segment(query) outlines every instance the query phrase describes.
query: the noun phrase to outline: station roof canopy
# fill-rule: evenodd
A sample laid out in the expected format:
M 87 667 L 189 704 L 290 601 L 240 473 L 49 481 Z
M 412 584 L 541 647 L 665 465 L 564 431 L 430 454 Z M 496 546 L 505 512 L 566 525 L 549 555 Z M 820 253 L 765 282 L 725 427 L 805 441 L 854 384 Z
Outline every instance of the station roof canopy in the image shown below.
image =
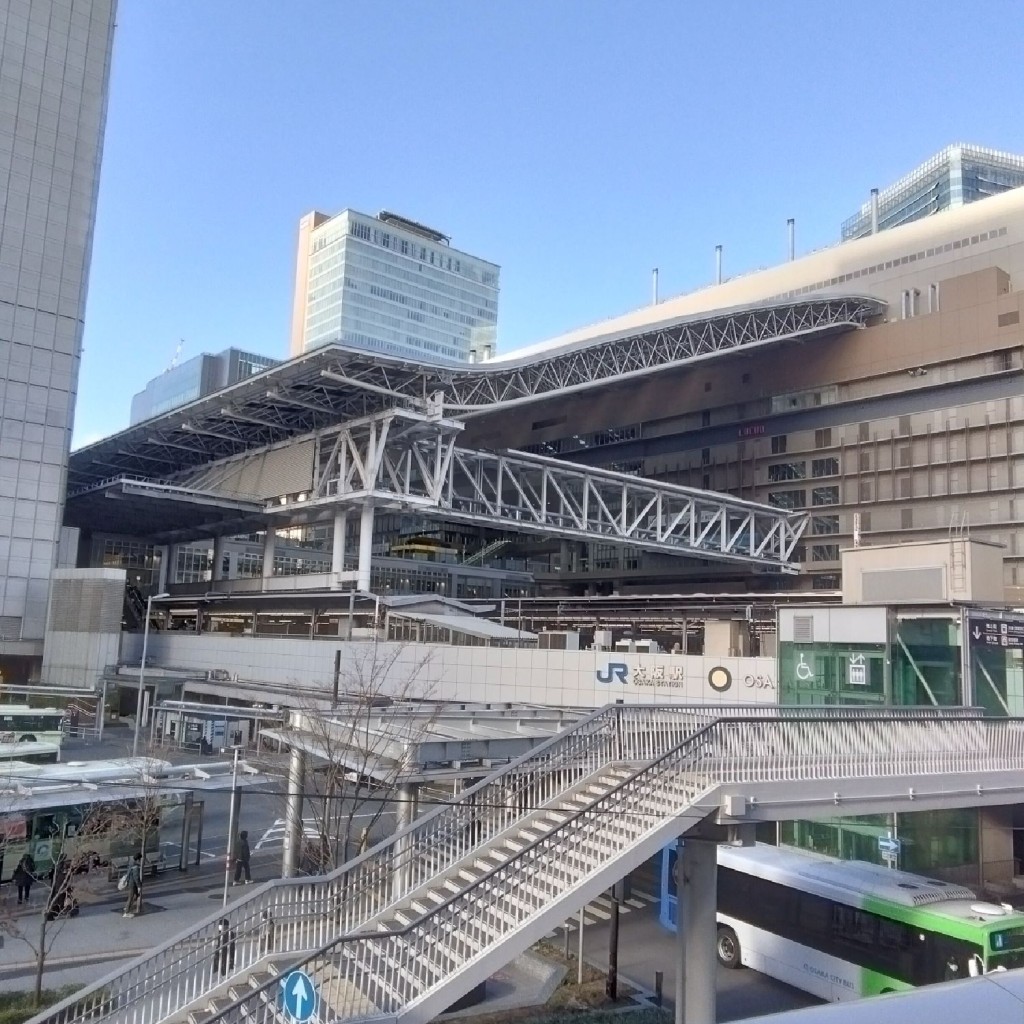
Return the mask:
M 269 446 L 394 406 L 424 407 L 439 393 L 446 414 L 466 418 L 503 406 L 520 404 L 682 366 L 733 351 L 792 339 L 815 340 L 858 328 L 885 310 L 883 302 L 864 296 L 833 296 L 731 309 L 652 322 L 629 332 L 600 334 L 534 354 L 479 364 L 431 363 L 361 351 L 334 344 L 319 347 L 211 395 L 145 421 L 72 453 L 69 466 L 69 497 L 75 498 L 121 476 L 173 485 L 174 475 L 224 458 Z

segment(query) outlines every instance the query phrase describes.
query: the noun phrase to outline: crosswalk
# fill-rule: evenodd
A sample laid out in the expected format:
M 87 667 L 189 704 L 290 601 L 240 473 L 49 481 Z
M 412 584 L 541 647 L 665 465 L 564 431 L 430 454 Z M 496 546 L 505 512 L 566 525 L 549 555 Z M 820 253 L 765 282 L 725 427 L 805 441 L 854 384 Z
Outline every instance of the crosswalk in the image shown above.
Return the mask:
M 584 929 L 611 919 L 611 899 L 606 896 L 600 896 L 586 906 L 584 910 Z M 620 915 L 643 909 L 657 902 L 657 897 L 642 890 L 631 888 L 630 896 L 620 903 Z M 558 929 L 548 934 L 547 939 L 563 935 L 565 929 L 572 933 L 578 929 L 579 917 L 575 916 Z

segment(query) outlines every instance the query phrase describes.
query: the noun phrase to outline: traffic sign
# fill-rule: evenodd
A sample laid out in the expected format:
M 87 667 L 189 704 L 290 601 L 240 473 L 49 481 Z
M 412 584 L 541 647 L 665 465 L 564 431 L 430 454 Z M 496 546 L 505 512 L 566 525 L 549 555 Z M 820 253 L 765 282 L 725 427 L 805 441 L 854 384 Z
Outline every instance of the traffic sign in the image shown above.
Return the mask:
M 284 1009 L 296 1022 L 307 1022 L 313 1017 L 318 1000 L 316 989 L 311 978 L 304 972 L 300 970 L 293 970 L 286 975 L 281 982 L 281 1002 Z
M 879 853 L 884 857 L 894 857 L 898 856 L 901 846 L 900 840 L 891 836 L 883 836 L 879 835 L 877 841 Z
M 971 616 L 968 620 L 969 643 L 971 647 L 997 647 L 1020 650 L 1024 649 L 1024 619 L 993 619 Z

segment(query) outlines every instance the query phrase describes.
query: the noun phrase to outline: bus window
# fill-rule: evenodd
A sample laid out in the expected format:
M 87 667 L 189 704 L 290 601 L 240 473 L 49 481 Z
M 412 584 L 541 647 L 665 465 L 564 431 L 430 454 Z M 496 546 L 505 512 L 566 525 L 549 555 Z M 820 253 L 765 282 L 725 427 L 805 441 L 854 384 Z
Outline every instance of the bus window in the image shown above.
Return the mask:
M 1 814 L 0 819 L 0 842 L 6 843 L 20 841 L 24 841 L 28 835 L 28 820 L 24 814 Z

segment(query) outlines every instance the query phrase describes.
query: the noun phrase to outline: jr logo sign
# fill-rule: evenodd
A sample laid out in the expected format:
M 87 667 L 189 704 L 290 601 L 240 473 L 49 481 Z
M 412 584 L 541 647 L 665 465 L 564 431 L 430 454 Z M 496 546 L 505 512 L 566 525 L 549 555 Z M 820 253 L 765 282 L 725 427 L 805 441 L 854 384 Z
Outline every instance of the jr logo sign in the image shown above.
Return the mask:
M 629 671 L 629 664 L 621 663 L 609 663 L 604 670 L 598 669 L 596 672 L 596 678 L 599 683 L 608 684 L 615 682 L 626 684 Z

